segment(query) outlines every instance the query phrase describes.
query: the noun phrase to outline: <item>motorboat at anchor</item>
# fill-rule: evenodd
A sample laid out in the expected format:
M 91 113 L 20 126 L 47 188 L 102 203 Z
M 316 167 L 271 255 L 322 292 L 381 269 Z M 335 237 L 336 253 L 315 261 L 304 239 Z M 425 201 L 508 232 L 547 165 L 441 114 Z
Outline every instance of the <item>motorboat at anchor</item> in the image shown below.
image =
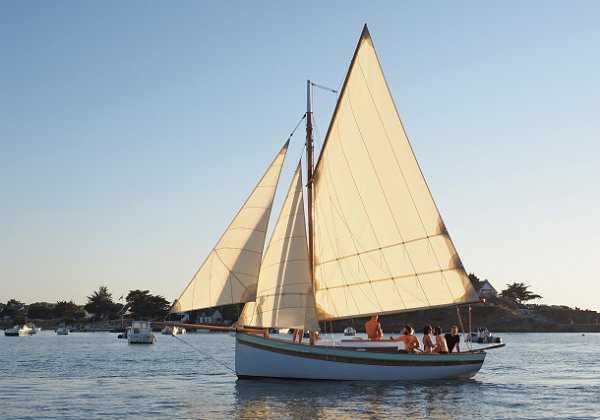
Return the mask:
M 186 333 L 187 332 L 185 328 L 181 327 L 173 326 L 165 326 L 160 332 L 164 335 L 174 335 L 172 336 L 179 335 L 185 335 Z
M 5 336 L 30 336 L 34 334 L 36 334 L 35 333 L 32 328 L 26 325 L 20 326 L 21 325 L 16 325 L 11 328 L 8 328 L 4 330 L 4 331 Z
M 68 335 L 69 333 L 69 328 L 64 325 L 61 325 L 57 327 L 55 331 L 57 335 Z
M 349 326 L 345 328 L 343 334 L 344 332 L 344 336 L 355 336 L 356 334 L 356 329 L 353 327 Z
M 152 330 L 149 321 L 133 321 L 132 324 L 127 333 L 128 344 L 154 344 L 157 340 L 155 335 Z
M 480 327 L 475 330 L 465 337 L 465 341 L 468 342 L 483 344 L 496 343 L 503 343 L 500 337 L 495 336 L 489 331 L 487 327 Z

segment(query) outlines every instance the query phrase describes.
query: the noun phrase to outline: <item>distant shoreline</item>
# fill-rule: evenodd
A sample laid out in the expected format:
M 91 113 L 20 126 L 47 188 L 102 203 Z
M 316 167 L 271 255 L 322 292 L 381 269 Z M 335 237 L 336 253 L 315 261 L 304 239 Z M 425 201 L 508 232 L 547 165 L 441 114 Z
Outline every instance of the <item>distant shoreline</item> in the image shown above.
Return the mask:
M 537 305 L 506 305 L 502 303 L 495 304 L 485 303 L 471 305 L 471 325 L 472 331 L 485 326 L 492 334 L 503 333 L 532 333 L 536 332 L 553 333 L 593 333 L 600 332 L 600 314 L 596 311 Z M 447 332 L 452 325 L 457 325 L 460 331 L 469 331 L 468 309 L 466 306 L 425 310 L 388 315 L 383 315 L 379 318 L 385 333 L 399 333 L 404 325 L 412 325 L 417 333 L 420 333 L 425 325 L 440 326 Z M 352 326 L 359 332 L 364 332 L 364 325 L 367 319 L 363 317 L 336 321 L 326 323 L 324 331 L 343 332 L 346 327 Z M 61 319 L 45 320 L 27 319 L 44 329 L 55 329 Z M 0 324 L 1 329 L 13 327 L 15 321 L 3 320 Z M 115 330 L 121 328 L 121 321 L 115 320 L 110 324 L 110 329 Z M 98 328 L 105 329 L 109 326 L 96 324 Z M 79 322 L 73 326 L 83 326 L 86 322 Z

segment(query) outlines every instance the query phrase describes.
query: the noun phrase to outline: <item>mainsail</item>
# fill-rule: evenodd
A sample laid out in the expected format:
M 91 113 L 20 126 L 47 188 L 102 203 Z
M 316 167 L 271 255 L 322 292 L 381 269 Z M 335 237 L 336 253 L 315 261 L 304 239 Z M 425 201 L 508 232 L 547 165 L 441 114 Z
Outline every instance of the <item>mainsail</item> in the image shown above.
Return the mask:
M 267 328 L 296 328 L 312 330 L 319 330 L 315 308 L 311 274 L 308 259 L 307 241 L 300 163 L 297 168 L 264 256 L 260 271 L 256 300 L 246 304 L 238 321 L 239 325 Z
M 424 179 L 402 125 L 381 68 L 370 36 L 365 26 L 340 95 L 315 173 L 314 243 L 315 251 L 315 296 L 319 320 L 328 320 L 382 313 L 388 313 L 477 301 L 477 295 L 470 283 Z
M 259 272 L 266 234 L 274 196 L 283 163 L 288 148 L 289 140 L 282 148 L 262 178 L 180 297 L 173 306 L 170 312 L 182 312 L 218 306 L 251 301 L 255 299 Z

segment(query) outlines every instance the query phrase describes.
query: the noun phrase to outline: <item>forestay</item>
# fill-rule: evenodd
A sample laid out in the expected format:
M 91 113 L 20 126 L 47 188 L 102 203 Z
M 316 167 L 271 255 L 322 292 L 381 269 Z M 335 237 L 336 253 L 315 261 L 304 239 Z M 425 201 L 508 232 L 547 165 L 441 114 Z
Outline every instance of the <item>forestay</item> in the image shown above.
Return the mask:
M 218 306 L 251 301 L 255 299 L 259 272 L 268 224 L 274 197 L 284 159 L 288 148 L 289 140 L 278 154 L 262 178 L 180 297 L 169 312 L 182 312 Z
M 315 290 L 318 315 L 321 321 L 379 313 L 387 313 L 476 301 L 477 295 L 470 283 L 438 211 L 410 146 L 387 85 L 369 34 L 365 28 L 356 51 L 334 114 L 315 173 Z

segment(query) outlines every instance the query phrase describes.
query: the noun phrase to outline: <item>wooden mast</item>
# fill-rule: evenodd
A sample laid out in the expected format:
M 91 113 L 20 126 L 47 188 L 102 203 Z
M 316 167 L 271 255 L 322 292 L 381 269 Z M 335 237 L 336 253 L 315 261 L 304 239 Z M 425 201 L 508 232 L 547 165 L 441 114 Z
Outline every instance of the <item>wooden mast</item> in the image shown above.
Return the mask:
M 308 212 L 307 216 L 308 220 L 308 242 L 309 262 L 311 278 L 314 283 L 314 249 L 313 204 L 313 188 L 314 182 L 313 177 L 314 163 L 313 152 L 314 154 L 312 119 L 312 82 L 307 79 L 307 102 L 306 125 L 307 172 L 307 208 Z

